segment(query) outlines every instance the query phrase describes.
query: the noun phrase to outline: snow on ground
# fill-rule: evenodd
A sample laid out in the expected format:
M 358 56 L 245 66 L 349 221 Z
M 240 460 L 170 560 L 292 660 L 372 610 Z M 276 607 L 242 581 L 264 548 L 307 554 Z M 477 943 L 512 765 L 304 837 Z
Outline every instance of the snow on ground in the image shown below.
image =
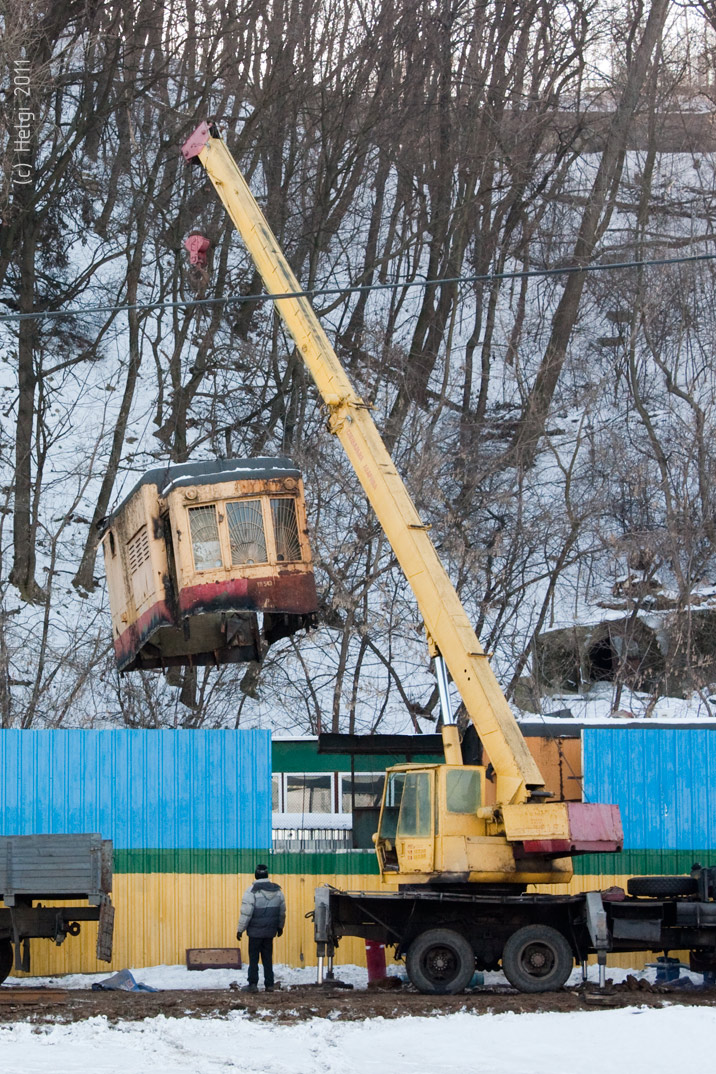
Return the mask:
M 183 964 L 137 968 L 130 971 L 137 982 L 162 990 L 197 990 L 228 989 L 231 982 L 246 983 L 246 966 L 241 970 L 218 970 L 189 971 Z M 38 977 L 8 978 L 2 987 L 60 987 L 68 989 L 85 989 L 112 976 L 115 971 L 92 974 L 73 974 L 50 977 Z M 274 967 L 276 977 L 285 986 L 316 983 L 316 967 L 298 968 L 276 963 Z M 367 970 L 354 965 L 336 967 L 336 976 L 357 988 L 365 988 L 367 984 Z M 392 972 L 396 972 L 399 967 L 393 967 Z M 3 1070 L 0 1060 L 0 1074 Z
M 570 709 L 575 725 L 587 724 L 591 726 L 603 723 L 609 726 L 635 726 L 636 718 L 648 715 L 648 723 L 642 726 L 654 726 L 663 721 L 670 724 L 698 720 L 700 726 L 709 727 L 716 723 L 716 695 L 706 703 L 703 696 L 694 694 L 686 698 L 663 696 L 655 702 L 651 695 L 632 691 L 625 687 L 621 693 L 619 708 L 615 713 L 614 698 L 615 687 L 613 683 L 601 682 L 593 685 L 583 693 L 569 693 L 565 692 L 548 695 L 542 700 L 543 716 L 547 718 L 550 712 L 561 709 Z M 541 717 L 525 710 L 519 714 L 522 720 L 535 721 Z M 569 718 L 564 719 L 565 726 L 569 726 Z
M 207 1074 L 235 1070 L 248 1074 L 336 1074 L 433 1074 L 574 1074 L 603 1074 L 606 1069 L 630 1070 L 630 1074 L 658 1074 L 676 1069 L 688 1047 L 689 1065 L 711 1070 L 716 1029 L 716 1008 L 670 1007 L 665 997 L 662 1009 L 632 1007 L 618 1010 L 533 1014 L 454 1014 L 352 1022 L 318 1019 L 287 1025 L 272 1023 L 268 1007 L 260 1021 L 247 1012 L 234 1012 L 226 1018 L 156 1017 L 137 1022 L 111 1023 L 102 1016 L 71 1024 L 0 1023 L 0 1071 L 4 1074 L 172 1074 Z M 160 989 L 226 989 L 233 980 L 244 984 L 245 972 L 224 970 L 192 971 L 179 964 L 133 969 L 136 980 Z M 46 978 L 9 979 L 3 987 L 58 986 L 73 989 L 84 988 L 111 975 L 102 973 Z M 315 968 L 300 969 L 279 965 L 276 972 L 286 987 L 315 982 Z M 353 965 L 336 966 L 336 976 L 360 989 L 367 987 L 366 969 Z M 485 986 L 506 985 L 501 973 L 485 973 Z M 629 971 L 609 968 L 608 975 L 618 983 Z M 403 966 L 393 964 L 389 971 L 404 976 Z M 582 971 L 575 970 L 569 983 L 578 984 Z M 700 975 L 682 974 L 698 985 Z M 596 967 L 590 967 L 590 979 L 596 979 Z M 653 980 L 654 969 L 643 974 Z
M 227 990 L 232 982 L 246 983 L 246 966 L 241 970 L 217 970 L 189 971 L 183 964 L 137 968 L 130 971 L 137 982 L 161 990 Z M 114 975 L 113 971 L 93 974 L 74 974 L 46 977 L 29 976 L 20 978 L 9 977 L 3 985 L 3 989 L 15 987 L 61 987 L 67 989 L 85 989 Z M 285 988 L 314 984 L 316 980 L 316 967 L 299 968 L 277 963 L 274 967 L 276 977 Z M 365 989 L 367 985 L 367 972 L 365 968 L 350 964 L 335 966 L 335 975 L 339 980 L 353 985 L 354 989 Z M 628 974 L 654 981 L 656 973 L 654 967 L 643 971 L 607 967 L 607 976 L 615 983 L 622 983 Z M 487 972 L 476 975 L 474 982 L 475 987 L 507 987 L 508 983 L 502 972 Z M 396 975 L 407 981 L 404 964 L 388 961 L 387 971 L 389 975 Z M 681 969 L 681 978 L 697 986 L 703 983 L 702 975 Z M 578 986 L 582 979 L 581 968 L 575 968 L 567 982 L 567 986 Z M 591 964 L 588 968 L 588 980 L 593 983 L 598 982 L 598 967 Z
M 217 970 L 189 971 L 183 964 L 137 968 L 130 971 L 137 982 L 161 990 L 227 990 L 232 982 L 246 983 L 246 966 L 241 970 Z M 3 985 L 3 989 L 15 987 L 61 987 L 67 989 L 85 989 L 114 975 L 113 971 L 93 974 L 74 974 L 46 977 L 29 976 L 20 978 L 9 977 Z M 315 984 L 316 980 L 316 967 L 299 968 L 277 963 L 274 967 L 276 977 L 284 987 Z M 339 980 L 353 985 L 354 989 L 365 989 L 367 985 L 367 970 L 356 965 L 346 964 L 335 966 L 335 975 Z M 607 976 L 615 983 L 622 983 L 628 974 L 654 981 L 656 972 L 653 967 L 643 971 L 607 967 Z M 507 987 L 508 983 L 502 972 L 487 972 L 476 975 L 474 982 L 475 987 Z M 404 964 L 388 961 L 387 971 L 389 975 L 396 975 L 407 981 Z M 698 986 L 703 983 L 702 975 L 681 969 L 681 977 Z M 578 986 L 582 979 L 581 968 L 575 968 L 567 982 L 567 986 Z M 588 980 L 594 984 L 598 979 L 598 967 L 591 964 L 588 968 Z
M 2 1074 L 171 1074 L 206 1074 L 235 1070 L 247 1074 L 391 1074 L 532 1074 L 548 1070 L 552 1074 L 602 1074 L 610 1070 L 657 1074 L 682 1068 L 685 1054 L 690 1068 L 710 1070 L 713 1063 L 713 1042 L 716 1036 L 716 1009 L 708 1008 L 667 1007 L 662 1009 L 632 1007 L 619 1010 L 568 1013 L 476 1015 L 468 1012 L 428 1018 L 375 1019 L 357 1023 L 314 1020 L 292 1025 L 266 1024 L 239 1012 L 225 1019 L 157 1018 L 111 1026 L 104 1017 L 67 1025 L 0 1024 L 0 1051 Z

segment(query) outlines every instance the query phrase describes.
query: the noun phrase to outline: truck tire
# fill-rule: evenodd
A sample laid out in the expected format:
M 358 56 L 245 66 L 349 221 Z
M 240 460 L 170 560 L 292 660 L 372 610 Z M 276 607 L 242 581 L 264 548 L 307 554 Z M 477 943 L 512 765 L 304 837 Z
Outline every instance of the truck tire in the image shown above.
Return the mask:
M 698 890 L 698 884 L 695 878 L 688 876 L 651 876 L 647 877 L 632 877 L 627 882 L 628 895 L 639 896 L 664 897 L 695 894 Z
M 0 985 L 8 977 L 13 965 L 13 950 L 11 940 L 0 940 Z
M 536 993 L 562 989 L 573 967 L 573 955 L 568 940 L 557 930 L 549 926 L 530 925 L 519 929 L 509 937 L 503 950 L 502 959 L 503 970 L 509 982 L 521 992 Z
M 475 966 L 475 957 L 471 945 L 461 933 L 450 929 L 439 929 L 427 930 L 413 940 L 407 952 L 407 973 L 410 981 L 418 991 L 428 994 L 455 994 L 463 991 L 473 977 Z

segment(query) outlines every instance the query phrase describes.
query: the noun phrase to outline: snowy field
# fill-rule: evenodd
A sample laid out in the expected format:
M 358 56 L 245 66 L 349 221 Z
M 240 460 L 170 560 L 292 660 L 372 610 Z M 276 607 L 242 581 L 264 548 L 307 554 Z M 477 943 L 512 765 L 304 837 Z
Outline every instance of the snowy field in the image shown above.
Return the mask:
M 245 1074 L 477 1074 L 605 1074 L 611 1071 L 650 1074 L 680 1070 L 687 1054 L 689 1069 L 713 1070 L 716 1009 L 675 1007 L 656 1010 L 633 1007 L 622 1010 L 559 1014 L 468 1014 L 350 1023 L 315 1020 L 287 1026 L 258 1023 L 243 1013 L 223 1019 L 157 1018 L 111 1026 L 105 1018 L 93 1018 L 73 1025 L 35 1026 L 28 1024 L 0 1025 L 0 1068 L 4 1074 L 207 1074 L 223 1071 L 240 1071 Z
M 69 1024 L 20 1022 L 0 1024 L 0 1074 L 212 1074 L 223 1071 L 240 1071 L 244 1074 L 491 1074 L 622 1074 L 669 1074 L 682 1066 L 685 1053 L 692 1069 L 713 1070 L 716 1029 L 716 1008 L 670 1006 L 667 996 L 661 1009 L 634 1006 L 622 1009 L 533 1014 L 464 1012 L 355 1022 L 316 1018 L 284 1025 L 273 1021 L 275 1010 L 235 1011 L 225 1018 L 154 1017 L 139 1021 L 116 1022 L 100 1016 Z M 225 989 L 232 980 L 245 981 L 245 974 L 221 970 L 189 973 L 183 966 L 157 966 L 132 971 L 137 981 L 164 990 L 195 988 Z M 9 980 L 4 987 L 20 988 L 46 985 L 85 989 L 108 974 Z M 276 967 L 285 987 L 313 982 L 316 970 Z M 366 970 L 353 966 L 341 966 L 337 974 L 360 990 L 366 986 Z M 505 984 L 502 974 L 486 974 L 487 985 Z M 628 971 L 610 970 L 608 975 L 619 981 Z M 701 977 L 689 975 L 697 985 Z

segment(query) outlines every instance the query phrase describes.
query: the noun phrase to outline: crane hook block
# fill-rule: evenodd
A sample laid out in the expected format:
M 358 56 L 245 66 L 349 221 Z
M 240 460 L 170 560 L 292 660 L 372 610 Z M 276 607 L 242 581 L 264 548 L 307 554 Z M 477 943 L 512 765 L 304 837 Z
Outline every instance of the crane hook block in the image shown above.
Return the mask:
M 207 265 L 207 253 L 211 244 L 209 239 L 197 232 L 192 232 L 184 242 L 185 249 L 189 252 L 191 265 L 196 266 L 203 267 Z

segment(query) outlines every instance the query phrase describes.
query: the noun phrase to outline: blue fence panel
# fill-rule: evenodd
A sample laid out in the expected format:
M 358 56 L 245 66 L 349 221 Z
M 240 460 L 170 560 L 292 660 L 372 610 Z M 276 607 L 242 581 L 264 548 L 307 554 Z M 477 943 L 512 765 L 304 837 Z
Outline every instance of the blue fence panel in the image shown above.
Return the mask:
M 269 731 L 179 730 L 0 730 L 0 835 L 97 831 L 114 842 L 116 849 L 263 849 L 271 846 L 271 747 Z
M 584 799 L 594 802 L 616 803 L 620 806 L 625 836 L 625 848 L 643 850 L 716 849 L 716 730 L 630 727 L 584 729 L 583 734 Z

